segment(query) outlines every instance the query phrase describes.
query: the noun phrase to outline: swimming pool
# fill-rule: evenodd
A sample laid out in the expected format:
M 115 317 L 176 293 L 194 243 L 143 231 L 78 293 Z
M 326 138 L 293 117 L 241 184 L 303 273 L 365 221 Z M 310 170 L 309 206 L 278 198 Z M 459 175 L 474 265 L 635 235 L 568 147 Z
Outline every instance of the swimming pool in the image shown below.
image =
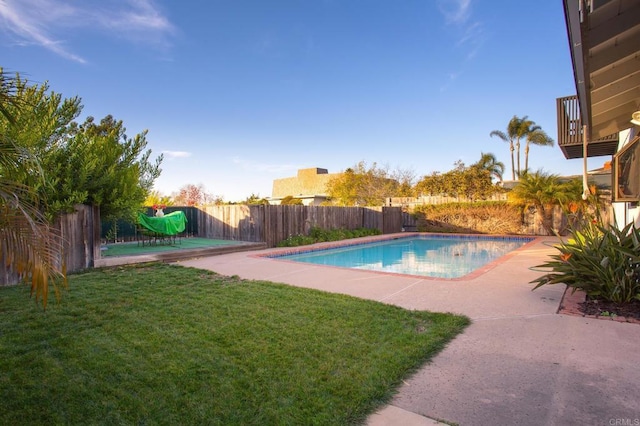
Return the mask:
M 532 241 L 535 238 L 523 237 L 448 236 L 429 236 L 397 238 L 371 243 L 367 243 L 314 251 L 305 251 L 297 253 L 271 256 L 280 259 L 306 263 L 384 272 L 452 279 L 459 278 L 469 274 Z

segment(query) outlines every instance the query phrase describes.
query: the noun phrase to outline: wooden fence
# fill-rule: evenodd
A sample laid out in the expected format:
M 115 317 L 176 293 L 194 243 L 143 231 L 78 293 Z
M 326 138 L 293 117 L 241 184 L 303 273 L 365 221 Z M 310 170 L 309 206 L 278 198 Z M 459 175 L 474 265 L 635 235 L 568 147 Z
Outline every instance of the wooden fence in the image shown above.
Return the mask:
M 325 229 L 336 229 L 340 228 L 353 229 L 365 227 L 378 229 L 383 233 L 389 233 L 400 232 L 402 227 L 402 210 L 397 207 L 338 207 L 316 206 L 278 205 L 224 205 L 206 207 L 201 210 L 198 219 L 198 235 L 202 237 L 257 242 L 266 242 L 269 247 L 274 247 L 281 241 L 293 235 L 307 234 L 312 227 L 319 227 Z
M 402 211 L 402 207 L 344 207 L 277 205 L 225 205 L 206 207 L 193 212 L 193 221 L 197 221 L 197 237 L 256 242 L 266 242 L 269 247 L 274 247 L 281 241 L 293 235 L 307 234 L 312 227 L 319 227 L 325 229 L 339 228 L 354 229 L 363 227 L 379 229 L 384 234 L 399 232 L 403 230 L 412 231 L 416 224 L 411 215 Z M 54 224 L 65 240 L 64 258 L 69 273 L 93 267 L 95 260 L 100 258 L 101 228 L 99 208 L 79 204 L 73 213 L 62 215 Z M 525 212 L 522 234 L 535 235 L 546 235 L 543 227 L 535 218 L 534 211 Z M 6 258 L 0 253 L 0 285 L 14 284 L 19 281 L 19 276 L 7 265 Z M 554 213 L 554 229 L 566 229 L 567 218 L 558 207 Z M 610 216 L 610 205 L 603 212 L 605 223 Z
M 72 213 L 65 214 L 56 219 L 53 226 L 60 234 L 63 240 L 63 259 L 66 265 L 67 272 L 74 272 L 93 267 L 95 259 L 100 257 L 100 219 L 99 208 L 85 205 L 77 205 Z M 7 263 L 4 254 L 0 254 L 0 286 L 16 284 L 21 278 Z

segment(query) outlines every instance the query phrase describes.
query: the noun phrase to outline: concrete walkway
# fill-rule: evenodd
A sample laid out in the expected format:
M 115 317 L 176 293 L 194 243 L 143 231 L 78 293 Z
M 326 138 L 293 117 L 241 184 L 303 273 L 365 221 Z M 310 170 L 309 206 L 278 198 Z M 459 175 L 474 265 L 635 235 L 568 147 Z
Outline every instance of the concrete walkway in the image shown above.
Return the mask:
M 473 323 L 428 364 L 406 380 L 391 403 L 369 418 L 368 426 L 399 425 L 434 425 L 438 421 L 468 425 L 640 425 L 640 325 L 556 314 L 565 286 L 552 286 L 532 291 L 531 280 L 542 274 L 528 269 L 543 262 L 548 255 L 557 251 L 539 241 L 518 251 L 483 274 L 472 279 L 453 281 L 402 276 L 303 264 L 254 256 L 270 251 L 246 252 L 182 261 L 182 265 L 208 269 L 224 275 L 237 275 L 243 278 L 266 280 L 351 295 L 413 309 L 460 313 L 470 317 Z

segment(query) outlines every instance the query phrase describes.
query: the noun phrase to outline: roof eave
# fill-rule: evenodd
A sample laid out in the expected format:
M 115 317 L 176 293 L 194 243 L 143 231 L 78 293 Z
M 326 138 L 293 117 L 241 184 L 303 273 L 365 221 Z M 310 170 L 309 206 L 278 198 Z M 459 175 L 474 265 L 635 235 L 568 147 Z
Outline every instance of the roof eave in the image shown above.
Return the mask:
M 583 35 L 583 27 L 586 28 L 585 17 L 586 17 L 584 0 L 563 0 L 565 17 L 574 75 L 574 79 L 580 107 L 580 114 L 583 125 L 586 125 L 587 131 L 587 138 L 590 139 L 591 119 L 591 110 L 590 91 L 588 90 L 589 78 L 588 62 L 586 60 L 588 54 Z

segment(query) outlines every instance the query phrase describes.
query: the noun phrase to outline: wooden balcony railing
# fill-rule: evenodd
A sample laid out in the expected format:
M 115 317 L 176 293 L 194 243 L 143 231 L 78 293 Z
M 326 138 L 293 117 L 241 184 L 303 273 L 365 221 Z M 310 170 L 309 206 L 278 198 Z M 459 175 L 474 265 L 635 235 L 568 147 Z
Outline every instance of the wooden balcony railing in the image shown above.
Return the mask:
M 556 98 L 557 114 L 558 144 L 567 159 L 579 158 L 583 158 L 583 147 L 582 124 L 578 99 L 576 95 Z M 606 137 L 592 141 L 588 141 L 587 148 L 587 156 L 591 157 L 608 155 L 612 155 L 616 152 L 619 138 L 617 133 Z

